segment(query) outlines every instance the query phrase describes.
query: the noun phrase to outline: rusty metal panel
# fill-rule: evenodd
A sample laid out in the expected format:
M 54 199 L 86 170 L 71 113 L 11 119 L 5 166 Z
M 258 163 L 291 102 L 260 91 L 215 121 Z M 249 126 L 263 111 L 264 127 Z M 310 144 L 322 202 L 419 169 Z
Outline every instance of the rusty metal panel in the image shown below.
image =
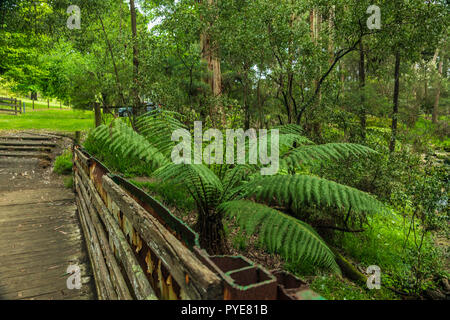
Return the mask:
M 277 279 L 261 266 L 255 264 L 247 258 L 240 256 L 209 256 L 206 251 L 196 247 L 195 251 L 200 260 L 206 264 L 224 280 L 224 300 L 276 300 L 277 296 Z

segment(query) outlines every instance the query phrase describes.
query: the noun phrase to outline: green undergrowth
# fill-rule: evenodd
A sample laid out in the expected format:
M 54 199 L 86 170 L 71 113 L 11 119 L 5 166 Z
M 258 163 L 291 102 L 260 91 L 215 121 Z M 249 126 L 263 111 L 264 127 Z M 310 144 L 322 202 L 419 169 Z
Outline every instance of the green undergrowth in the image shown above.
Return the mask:
M 156 199 L 161 202 L 171 206 L 176 207 L 178 211 L 184 213 L 186 215 L 195 210 L 196 207 L 193 198 L 189 196 L 183 188 L 171 185 L 167 183 L 153 182 L 139 182 L 131 179 L 132 183 L 147 192 L 151 194 Z
M 401 298 L 390 290 L 385 288 L 371 290 L 357 285 L 350 281 L 336 276 L 318 276 L 313 278 L 310 284 L 310 288 L 328 300 L 397 300 Z
M 72 154 L 71 150 L 66 150 L 63 154 L 59 156 L 55 159 L 53 171 L 58 174 L 64 176 L 63 181 L 65 188 L 71 189 L 73 186 L 73 178 L 71 174 L 72 172 L 73 165 L 72 158 Z
M 67 175 L 72 173 L 73 162 L 72 161 L 72 153 L 70 150 L 66 150 L 62 155 L 58 156 L 55 160 L 54 167 L 53 171 L 58 174 L 63 175 Z
M 107 166 L 108 168 L 114 172 L 120 173 L 127 178 L 131 178 L 141 176 L 151 176 L 152 171 L 144 162 L 139 160 L 126 158 L 121 158 L 118 154 L 112 153 L 105 149 L 100 145 L 89 137 L 84 143 L 84 147 L 90 154 L 95 155 L 96 158 Z

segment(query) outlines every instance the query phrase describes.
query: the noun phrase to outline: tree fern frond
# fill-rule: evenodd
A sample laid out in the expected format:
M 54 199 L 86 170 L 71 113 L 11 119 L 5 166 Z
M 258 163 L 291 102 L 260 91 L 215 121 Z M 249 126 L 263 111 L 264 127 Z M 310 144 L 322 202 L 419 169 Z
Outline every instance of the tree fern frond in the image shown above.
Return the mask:
M 219 208 L 225 215 L 231 218 L 235 217 L 241 228 L 245 230 L 248 234 L 258 234 L 259 239 L 266 247 L 269 251 L 281 254 L 286 259 L 298 263 L 302 261 L 317 266 L 326 268 L 338 273 L 340 272 L 339 268 L 334 259 L 334 255 L 323 240 L 310 226 L 303 222 L 290 216 L 266 206 L 249 201 L 242 200 L 223 203 Z
M 120 120 L 116 120 L 109 126 L 102 125 L 91 131 L 90 138 L 107 150 L 112 153 L 118 154 L 121 158 L 136 159 L 145 161 L 153 170 L 168 163 L 168 159 L 156 148 L 148 143 L 148 141 L 142 136 L 137 133 L 130 127 Z
M 238 165 L 228 170 L 227 170 L 222 181 L 224 192 L 222 197 L 223 201 L 227 201 L 235 196 L 236 194 L 234 191 L 238 185 L 244 181 L 250 174 L 254 173 L 258 170 L 258 166 L 254 165 Z
M 285 124 L 287 125 L 282 125 L 276 126 L 272 129 L 278 129 L 281 135 L 282 134 L 291 134 L 300 136 L 304 136 L 304 132 L 303 128 L 299 125 L 293 124 Z
M 169 164 L 155 171 L 153 174 L 154 177 L 162 180 L 171 181 L 172 183 L 180 185 L 187 189 L 204 211 L 215 207 L 219 202 L 223 192 L 222 184 L 218 177 L 208 168 L 203 165 L 173 164 Z
M 172 133 L 178 129 L 187 129 L 179 119 L 181 115 L 175 112 L 164 110 L 159 110 L 155 111 L 152 111 L 138 118 L 136 122 L 136 130 L 147 139 L 149 143 L 157 149 L 167 157 L 169 157 L 176 144 L 177 143 L 172 141 Z
M 301 164 L 306 164 L 323 161 L 334 160 L 339 160 L 348 157 L 352 155 L 358 157 L 368 155 L 375 152 L 374 150 L 363 145 L 346 143 L 332 143 L 330 144 L 303 146 L 299 147 L 286 153 L 281 161 L 283 165 L 290 167 L 297 167 Z
M 305 205 L 332 206 L 348 210 L 350 208 L 356 212 L 377 213 L 384 211 L 384 205 L 369 194 L 356 189 L 327 180 L 312 176 L 302 175 L 278 175 L 258 178 L 251 181 L 239 188 L 242 197 L 254 197 L 258 200 L 273 204 L 287 207 L 290 206 L 296 210 Z

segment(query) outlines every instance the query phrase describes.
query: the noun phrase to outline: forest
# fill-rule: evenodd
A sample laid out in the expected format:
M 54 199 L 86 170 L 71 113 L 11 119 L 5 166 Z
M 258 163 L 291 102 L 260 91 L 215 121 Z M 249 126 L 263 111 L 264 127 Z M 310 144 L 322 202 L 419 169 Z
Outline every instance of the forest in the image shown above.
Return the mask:
M 63 130 L 82 131 L 82 146 L 113 171 L 127 178 L 167 206 L 175 215 L 200 235 L 200 244 L 209 254 L 246 256 L 269 270 L 286 269 L 308 283 L 314 291 L 329 300 L 355 300 L 448 299 L 450 295 L 449 206 L 449 133 L 450 99 L 449 4 L 444 0 L 23 0 L 0 0 L 0 95 L 43 101 L 45 109 L 52 102 L 73 110 L 73 120 L 63 118 L 36 119 L 35 128 L 59 129 L 59 125 L 74 123 Z M 28 114 L 7 118 L 0 113 L 0 130 L 19 128 L 11 124 Z M 59 161 L 71 167 L 71 155 L 65 154 Z M 79 117 L 87 117 L 88 125 L 81 124 Z

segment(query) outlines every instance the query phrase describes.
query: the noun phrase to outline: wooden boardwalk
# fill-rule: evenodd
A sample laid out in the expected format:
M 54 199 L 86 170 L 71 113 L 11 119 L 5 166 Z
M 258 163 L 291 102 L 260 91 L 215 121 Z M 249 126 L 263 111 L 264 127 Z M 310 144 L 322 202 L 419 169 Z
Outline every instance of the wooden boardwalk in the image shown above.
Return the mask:
M 76 211 L 73 192 L 62 185 L 61 178 L 51 173 L 51 168 L 42 169 L 42 159 L 5 157 L 0 156 L 0 300 L 27 299 L 39 300 L 86 299 L 95 299 L 95 293 L 90 265 Z M 71 265 L 80 266 L 83 284 L 80 290 L 68 290 L 67 285 L 67 268 Z

